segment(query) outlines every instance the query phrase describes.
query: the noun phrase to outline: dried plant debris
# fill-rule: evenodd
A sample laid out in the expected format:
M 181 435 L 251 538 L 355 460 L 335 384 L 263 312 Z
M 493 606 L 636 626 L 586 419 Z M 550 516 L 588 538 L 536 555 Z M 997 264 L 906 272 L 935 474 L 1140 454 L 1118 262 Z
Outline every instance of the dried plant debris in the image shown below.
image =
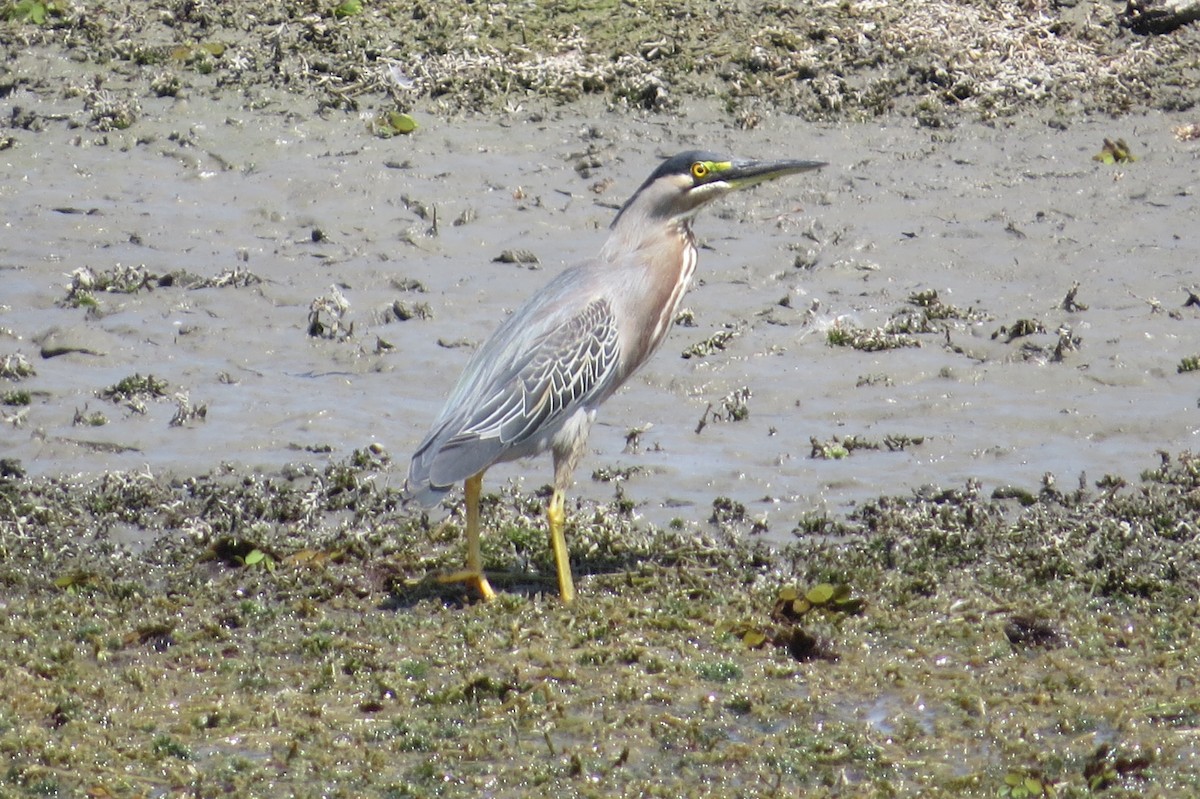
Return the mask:
M 350 339 L 353 334 L 353 322 L 346 319 L 350 309 L 350 304 L 337 285 L 332 285 L 324 295 L 316 298 L 311 302 L 308 317 L 308 336 L 340 341 Z
M 385 324 L 396 321 L 404 322 L 415 319 L 422 320 L 428 320 L 433 318 L 433 311 L 431 305 L 425 302 L 408 303 L 402 300 L 396 300 L 376 315 L 379 322 Z
M 696 327 L 695 312 L 689 308 L 682 308 L 676 315 L 673 321 L 673 325 L 681 327 Z
M 1200 123 L 1192 123 L 1185 125 L 1177 126 L 1173 129 L 1173 133 L 1177 140 L 1182 141 L 1190 141 L 1200 139 Z
M 623 454 L 636 454 L 641 451 L 642 443 L 642 436 L 654 426 L 651 422 L 646 424 L 631 428 L 626 431 L 625 438 L 625 444 L 623 450 Z
M 709 406 L 711 410 L 710 418 L 715 421 L 735 422 L 743 421 L 749 417 L 749 403 L 753 393 L 748 387 L 744 386 L 732 391 L 720 400 L 716 408 Z
M 909 296 L 908 303 L 922 309 L 926 322 L 932 322 L 946 320 L 979 321 L 985 318 L 983 314 L 970 308 L 964 310 L 941 300 L 936 290 L 927 290 L 916 292 Z M 929 325 L 931 329 L 925 332 L 934 332 L 933 326 Z
M 942 301 L 935 289 L 913 293 L 908 299 L 908 307 L 902 308 L 892 314 L 884 325 L 873 329 L 858 327 L 840 319 L 826 331 L 826 341 L 831 346 L 848 347 L 868 352 L 922 346 L 919 336 L 927 334 L 945 333 L 948 337 L 950 328 L 949 322 L 971 322 L 983 320 L 986 316 L 972 309 L 964 310 Z
M 728 325 L 723 329 L 718 331 L 706 339 L 695 343 L 684 349 L 681 355 L 683 359 L 703 358 L 717 352 L 723 351 L 728 347 L 730 342 L 742 332 L 740 326 Z M 678 318 L 675 324 L 680 324 Z
M 188 289 L 227 288 L 243 288 L 263 283 L 263 279 L 257 275 L 239 266 L 232 268 L 227 268 L 211 278 L 180 271 L 170 273 L 159 279 L 159 285 L 163 286 L 178 285 Z
M 890 452 L 904 451 L 910 447 L 924 444 L 925 436 L 889 435 L 880 440 L 851 435 L 843 437 L 834 436 L 825 442 L 810 436 L 810 459 L 837 460 L 847 457 L 853 452 L 859 450 L 877 451 L 885 449 Z
M 109 270 L 98 272 L 86 266 L 75 269 L 68 275 L 69 279 L 67 294 L 61 304 L 71 307 L 94 306 L 98 303 L 95 297 L 96 293 L 115 293 L 132 294 L 142 290 L 152 288 L 158 279 L 143 265 L 124 265 L 118 264 Z
M 1046 329 L 1040 321 L 1022 318 L 1009 325 L 1003 325 L 990 336 L 994 340 L 1003 336 L 1007 344 L 1017 339 L 1037 334 L 1046 334 Z
M 94 307 L 98 305 L 97 295 L 106 293 L 123 294 L 135 294 L 141 291 L 176 286 L 188 289 L 221 288 L 229 287 L 242 288 L 262 283 L 262 278 L 240 267 L 225 270 L 213 277 L 204 277 L 181 270 L 163 274 L 154 273 L 144 265 L 124 265 L 118 264 L 110 269 L 98 272 L 87 266 L 81 267 L 71 272 L 67 295 L 59 304 L 70 307 Z
M 710 421 L 715 422 L 739 422 L 749 418 L 749 402 L 752 396 L 751 390 L 747 387 L 741 387 L 729 393 L 719 403 L 708 403 L 695 429 L 695 433 L 700 434 Z
M 1071 313 L 1084 311 L 1088 310 L 1088 306 L 1077 301 L 1077 294 L 1082 285 L 1077 280 L 1068 291 L 1060 305 L 1063 310 Z
M 1018 4 L 929 2 L 912 7 L 891 4 L 815 5 L 799 17 L 788 4 L 765 4 L 758 13 L 731 16 L 714 7 L 650 4 L 617 16 L 607 4 L 583 4 L 568 8 L 488 6 L 460 2 L 422 3 L 406 12 L 353 0 L 333 3 L 320 10 L 304 4 L 268 2 L 251 14 L 220 13 L 209 3 L 176 3 L 156 14 L 131 17 L 64 0 L 9 0 L 5 38 L 10 50 L 57 41 L 56 32 L 71 31 L 73 52 L 88 66 L 117 65 L 102 87 L 94 81 L 73 90 L 84 102 L 80 123 L 100 132 L 135 128 L 141 110 L 118 76 L 141 71 L 147 95 L 176 96 L 187 89 L 231 86 L 257 99 L 269 88 L 313 98 L 318 110 L 361 111 L 365 105 L 406 110 L 423 97 L 436 109 L 512 114 L 528 103 L 566 103 L 592 95 L 613 106 L 667 112 L 694 95 L 718 96 L 730 106 L 730 120 L 746 129 L 757 124 L 762 107 L 811 119 L 867 119 L 896 112 L 929 126 L 944 126 L 963 116 L 987 119 L 1040 109 L 1078 108 L 1078 113 L 1125 113 L 1136 103 L 1167 109 L 1196 94 L 1196 78 L 1186 67 L 1193 43 L 1186 36 L 1154 37 L 1131 47 L 1114 34 L 1112 14 L 1082 14 L 1072 5 L 1046 6 L 1032 12 Z M 416 122 L 400 110 L 371 115 L 374 132 L 389 136 L 414 130 Z M 678 18 L 687 11 L 687 35 L 679 35 Z
M 855 327 L 840 321 L 830 327 L 826 334 L 827 343 L 831 346 L 851 348 L 866 352 L 873 352 L 899 348 L 920 347 L 922 343 L 911 334 L 894 332 L 886 326 L 872 329 Z
M 1057 335 L 1057 340 L 1050 358 L 1052 362 L 1059 363 L 1065 360 L 1067 353 L 1078 351 L 1082 344 L 1082 337 L 1075 335 L 1069 326 L 1063 325 L 1056 331 Z
M 169 426 L 174 427 L 184 426 L 195 420 L 204 421 L 207 416 L 207 404 L 192 404 L 188 392 L 180 392 L 175 394 L 176 408 L 175 413 L 169 421 Z
M 894 380 L 890 375 L 879 373 L 860 375 L 856 381 L 856 388 L 879 386 L 890 387 L 894 385 Z
M 17 381 L 36 375 L 36 371 L 27 358 L 21 352 L 7 354 L 0 359 L 0 378 Z
M 511 249 L 502 251 L 492 262 L 521 265 L 533 269 L 540 268 L 540 261 L 536 254 L 527 250 L 514 250 Z
M 422 293 L 426 293 L 426 288 L 422 282 L 416 279 L 410 278 L 394 278 L 390 280 L 390 285 L 395 291 Z
M 93 130 L 104 132 L 129 128 L 136 120 L 141 111 L 136 101 L 130 98 L 118 96 L 115 92 L 95 87 L 84 94 L 84 108 L 91 114 L 87 126 Z
M 592 473 L 591 478 L 593 481 L 605 483 L 620 482 L 627 480 L 632 477 L 645 472 L 646 468 L 639 466 L 618 467 L 602 467 L 595 469 Z
M 1053 332 L 1053 342 L 1044 341 L 1022 341 L 1016 355 L 1022 360 L 1039 363 L 1051 362 L 1056 363 L 1065 361 L 1067 354 L 1078 350 L 1082 344 L 1082 337 L 1075 334 L 1071 326 L 1063 324 Z M 1050 331 L 1038 320 L 1022 318 L 1008 325 L 1003 325 L 991 334 L 993 340 L 1003 337 L 1007 343 L 1035 336 L 1044 336 Z

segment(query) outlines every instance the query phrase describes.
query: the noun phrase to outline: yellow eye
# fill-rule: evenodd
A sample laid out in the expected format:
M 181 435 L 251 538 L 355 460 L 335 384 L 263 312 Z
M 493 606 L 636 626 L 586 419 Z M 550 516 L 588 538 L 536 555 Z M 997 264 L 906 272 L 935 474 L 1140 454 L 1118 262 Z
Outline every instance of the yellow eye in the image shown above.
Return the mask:
M 691 171 L 694 178 L 698 180 L 704 179 L 710 171 L 708 165 L 704 162 L 694 162 L 691 168 Z

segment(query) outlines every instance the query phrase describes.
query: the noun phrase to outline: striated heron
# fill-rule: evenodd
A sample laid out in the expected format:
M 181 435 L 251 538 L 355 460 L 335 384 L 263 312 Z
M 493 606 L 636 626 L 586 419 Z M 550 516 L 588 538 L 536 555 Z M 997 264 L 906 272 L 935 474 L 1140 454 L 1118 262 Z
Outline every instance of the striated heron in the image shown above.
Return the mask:
M 826 164 L 807 160 L 748 161 L 707 152 L 687 151 L 665 160 L 619 210 L 599 256 L 568 268 L 509 316 L 472 356 L 433 426 L 413 456 L 406 483 L 409 498 L 431 507 L 459 481 L 465 484 L 468 550 L 466 569 L 441 579 L 469 583 L 487 600 L 495 595 L 481 567 L 479 506 L 484 472 L 493 465 L 551 450 L 554 463 L 554 489 L 547 513 L 561 599 L 570 602 L 575 593 L 564 535 L 565 497 L 599 406 L 653 354 L 668 334 L 695 269 L 698 254 L 690 222 L 702 207 L 725 194 L 786 175 L 817 169 Z

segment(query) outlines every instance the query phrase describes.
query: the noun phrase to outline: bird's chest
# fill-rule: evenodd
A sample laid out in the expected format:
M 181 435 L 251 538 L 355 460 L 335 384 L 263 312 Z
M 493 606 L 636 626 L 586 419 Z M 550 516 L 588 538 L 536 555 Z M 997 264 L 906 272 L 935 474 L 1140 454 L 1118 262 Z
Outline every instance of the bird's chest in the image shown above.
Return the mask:
M 640 308 L 638 328 L 633 337 L 633 361 L 637 366 L 654 353 L 663 342 L 674 324 L 684 297 L 691 284 L 696 267 L 698 252 L 690 229 L 683 228 L 666 249 L 670 251 L 648 274 L 639 303 Z

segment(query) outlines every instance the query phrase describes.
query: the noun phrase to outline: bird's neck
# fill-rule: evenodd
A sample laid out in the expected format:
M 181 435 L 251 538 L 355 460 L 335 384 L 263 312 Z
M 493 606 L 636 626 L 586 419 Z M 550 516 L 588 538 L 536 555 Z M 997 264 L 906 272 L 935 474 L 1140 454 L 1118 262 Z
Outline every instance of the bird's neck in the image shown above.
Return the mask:
M 601 252 L 601 257 L 606 260 L 614 261 L 633 253 L 638 253 L 676 244 L 679 239 L 683 239 L 683 246 L 694 249 L 695 241 L 691 226 L 692 215 L 678 217 L 664 224 L 661 220 L 649 220 L 631 221 L 624 218 L 618 219 L 611 231 Z

